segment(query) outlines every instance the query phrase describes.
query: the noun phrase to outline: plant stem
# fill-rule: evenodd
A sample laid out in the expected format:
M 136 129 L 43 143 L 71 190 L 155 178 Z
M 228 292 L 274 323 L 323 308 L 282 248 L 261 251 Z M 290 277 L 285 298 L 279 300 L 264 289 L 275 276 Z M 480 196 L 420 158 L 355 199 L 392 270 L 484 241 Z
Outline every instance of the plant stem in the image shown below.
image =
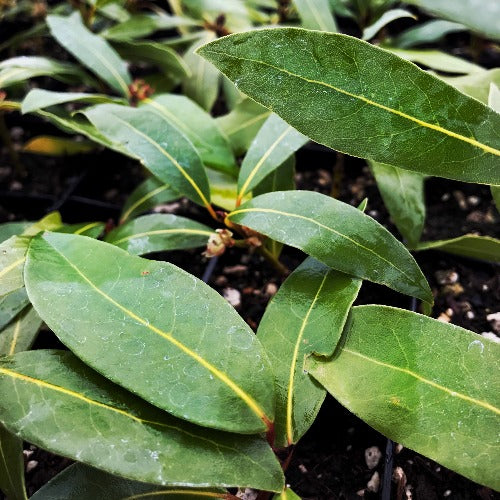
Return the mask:
M 285 275 L 289 274 L 290 270 L 277 259 L 268 249 L 263 246 L 257 248 L 259 252 L 280 274 Z

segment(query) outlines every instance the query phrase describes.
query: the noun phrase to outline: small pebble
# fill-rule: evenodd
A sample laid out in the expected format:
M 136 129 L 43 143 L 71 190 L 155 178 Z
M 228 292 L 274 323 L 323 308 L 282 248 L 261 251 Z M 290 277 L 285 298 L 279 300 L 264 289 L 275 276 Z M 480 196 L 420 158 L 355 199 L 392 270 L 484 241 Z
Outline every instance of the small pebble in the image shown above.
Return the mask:
M 223 289 L 223 295 L 226 300 L 235 308 L 240 306 L 241 304 L 241 293 L 237 290 L 233 288 L 228 287 Z
M 402 444 L 398 443 L 399 444 L 396 444 L 394 449 L 394 453 L 397 454 L 401 453 L 401 452 L 403 449 L 404 448 Z
M 26 459 L 28 459 L 33 455 L 34 451 L 32 450 L 23 450 L 23 454 Z
M 496 343 L 500 343 L 500 337 L 493 332 L 484 332 L 480 334 L 482 335 L 481 336 Z
M 477 206 L 480 202 L 480 198 L 476 196 L 472 195 L 467 197 L 467 201 L 470 206 Z
M 223 273 L 226 274 L 241 274 L 245 273 L 248 269 L 248 267 L 244 265 L 238 264 L 240 265 L 227 266 L 223 268 Z
M 382 454 L 379 448 L 375 446 L 368 448 L 365 451 L 365 461 L 367 466 L 370 470 L 375 468 L 378 464 L 379 463 L 382 456 Z
M 379 489 L 380 483 L 380 478 L 379 474 L 376 470 L 367 484 L 367 488 L 366 488 L 368 491 L 376 493 Z
M 236 494 L 236 497 L 240 498 L 243 500 L 256 500 L 258 496 L 258 491 L 254 490 L 250 488 L 246 488 L 243 490 L 239 489 Z
M 471 320 L 475 318 L 475 313 L 472 311 L 467 311 L 466 314 L 467 319 L 471 319 Z
M 227 284 L 227 279 L 225 276 L 221 275 L 219 276 L 217 276 L 215 280 L 215 284 L 218 286 L 223 286 Z
M 358 490 L 356 493 L 356 495 L 360 497 L 364 497 L 365 495 L 365 489 L 361 489 L 363 490 Z
M 488 314 L 486 317 L 487 321 L 491 323 L 494 332 L 499 333 L 500 333 L 500 312 L 496 312 L 494 313 Z
M 451 319 L 450 316 L 447 315 L 445 311 L 438 316 L 437 321 L 439 321 L 445 323 L 449 323 Z
M 35 460 L 31 460 L 27 462 L 26 467 L 26 472 L 28 473 L 35 469 L 37 467 L 39 462 Z
M 278 289 L 277 285 L 274 283 L 271 282 L 266 285 L 265 290 L 266 295 L 273 296 L 277 293 Z
M 306 474 L 308 473 L 308 471 L 306 467 L 302 464 L 298 464 L 300 465 L 298 467 L 301 472 L 301 473 Z
M 459 276 L 457 272 L 453 270 L 449 269 L 451 270 L 439 270 L 435 272 L 435 276 L 438 283 L 442 285 L 450 285 L 458 282 L 459 278 Z
M 443 494 L 444 497 L 449 497 L 451 495 L 452 491 L 448 489 L 449 490 L 446 490 Z
M 444 193 L 441 198 L 441 202 L 442 201 L 444 202 L 449 200 L 450 198 L 450 194 L 448 193 Z

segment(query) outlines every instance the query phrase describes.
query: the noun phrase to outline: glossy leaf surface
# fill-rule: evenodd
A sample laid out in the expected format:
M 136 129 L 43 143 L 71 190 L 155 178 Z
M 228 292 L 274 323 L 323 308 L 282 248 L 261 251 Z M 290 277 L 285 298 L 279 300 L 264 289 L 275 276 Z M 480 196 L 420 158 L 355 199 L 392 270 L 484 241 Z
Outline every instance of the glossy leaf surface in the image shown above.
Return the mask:
M 136 218 L 125 224 L 114 229 L 107 234 L 105 241 L 121 248 L 134 255 L 142 255 L 153 252 L 206 246 L 209 236 L 215 231 L 209 227 L 187 218 L 170 214 L 151 214 Z
M 140 184 L 131 194 L 124 204 L 123 210 L 120 221 L 122 223 L 135 216 L 151 209 L 161 203 L 173 201 L 181 196 L 167 184 L 152 176 Z
M 0 244 L 0 297 L 12 292 L 22 287 L 24 283 L 22 274 L 25 257 L 29 242 L 28 238 L 16 236 L 12 236 Z
M 0 360 L 0 391 L 9 396 L 0 400 L 0 419 L 8 429 L 33 444 L 120 476 L 159 485 L 206 486 L 244 485 L 277 491 L 283 487 L 282 473 L 278 463 L 269 447 L 261 438 L 237 435 L 200 428 L 170 416 L 110 382 L 82 363 L 69 352 L 36 350 L 25 352 Z
M 201 490 L 202 495 L 196 496 L 196 490 L 185 488 L 166 488 L 121 478 L 80 463 L 76 463 L 66 468 L 29 498 L 32 500 L 100 500 L 109 499 L 116 500 L 149 499 L 153 498 L 163 500 L 197 500 L 201 498 L 215 498 L 224 499 L 224 489 L 217 494 L 214 490 Z M 188 492 L 184 496 L 181 492 Z
M 211 169 L 207 169 L 207 174 L 209 179 L 212 202 L 216 205 L 227 211 L 231 211 L 235 208 L 237 195 L 237 182 L 234 177 L 219 171 L 216 171 Z M 245 200 L 247 200 L 251 197 L 246 197 Z
M 13 320 L 17 314 L 21 311 L 28 305 L 29 301 L 24 287 L 22 287 L 1 297 L 0 300 L 0 330 Z
M 416 17 L 410 12 L 404 9 L 390 9 L 385 12 L 372 24 L 368 26 L 363 30 L 362 39 L 365 40 L 369 40 L 373 38 L 377 33 L 387 25 L 395 20 L 402 18 L 411 18 L 416 19 Z
M 42 321 L 36 312 L 31 306 L 26 306 L 0 333 L 0 353 L 11 355 L 19 352 L 28 350 L 34 342 Z
M 93 368 L 157 406 L 177 416 L 204 425 L 244 433 L 255 433 L 266 429 L 273 417 L 274 398 L 269 363 L 255 335 L 227 301 L 200 280 L 169 263 L 151 261 L 132 256 L 112 245 L 78 236 L 55 233 L 46 233 L 31 243 L 25 269 L 25 280 L 31 302 L 44 321 L 70 349 Z M 89 314 L 102 320 L 89 328 Z
M 22 440 L 8 431 L 0 424 L 0 491 L 4 493 L 8 499 L 15 500 L 27 500 L 25 489 L 24 470 L 24 465 Z
M 260 129 L 252 143 L 242 163 L 238 179 L 239 196 L 243 196 L 249 192 L 263 180 L 267 176 L 277 168 L 297 150 L 307 142 L 308 138 L 298 132 L 276 115 L 272 114 L 267 119 Z
M 459 255 L 469 257 L 495 262 L 500 262 L 500 240 L 486 236 L 481 236 L 470 234 L 447 240 L 426 241 L 420 243 L 416 246 L 416 250 L 437 250 Z
M 432 19 L 431 21 L 424 22 L 406 30 L 395 38 L 393 44 L 400 48 L 408 48 L 416 45 L 436 42 L 438 41 L 448 34 L 461 31 L 465 31 L 467 28 L 462 24 L 440 19 Z
M 277 396 L 275 429 L 276 435 L 276 447 L 288 446 L 297 442 L 312 424 L 326 395 L 326 391 L 308 376 L 304 369 L 305 359 L 314 352 L 327 356 L 332 354 L 341 335 L 348 313 L 361 285 L 361 281 L 327 267 L 312 258 L 308 258 L 286 280 L 268 306 L 260 323 L 257 335 L 270 359 L 274 373 Z
M 476 0 L 461 0 L 460 4 L 460 8 L 457 9 L 455 4 L 446 0 L 407 0 L 408 2 L 417 6 L 440 17 L 443 17 L 466 25 L 473 30 L 483 34 L 490 38 L 500 40 L 500 3 L 496 0 L 482 0 L 479 2 Z
M 377 182 L 377 186 L 382 196 L 385 205 L 389 212 L 392 219 L 402 236 L 407 240 L 408 246 L 412 247 L 416 245 L 420 239 L 422 232 L 425 220 L 426 211 L 424 199 L 424 177 L 420 174 L 388 165 L 374 162 L 370 162 L 370 166 Z
M 19 235 L 28 227 L 33 223 L 26 221 L 21 222 L 9 222 L 0 224 L 0 242 L 2 243 L 8 239 L 12 236 Z
M 342 404 L 384 435 L 476 481 L 495 489 L 500 488 L 500 481 L 494 464 L 498 463 L 498 429 L 500 414 L 498 364 L 500 346 L 470 331 L 411 312 L 384 306 L 362 306 L 353 308 L 345 335 L 332 359 L 311 361 L 310 373 Z
M 168 184 L 174 189 L 184 194 L 194 201 L 202 205 L 208 205 L 210 198 L 208 182 L 200 157 L 188 139 L 169 121 L 148 109 L 127 107 L 109 104 L 97 106 L 85 111 L 85 115 L 99 131 L 111 141 L 118 144 L 120 149 L 124 149 L 137 158 L 159 179 Z
M 32 89 L 23 100 L 21 104 L 21 109 L 22 113 L 28 113 L 56 105 L 71 102 L 99 103 L 112 102 L 116 102 L 117 99 L 105 95 L 84 93 L 80 92 L 58 92 L 41 89 Z
M 235 165 L 235 159 L 228 140 L 220 130 L 215 120 L 197 104 L 186 96 L 171 94 L 164 94 L 145 100 L 145 104 L 151 109 L 170 122 L 188 137 L 198 151 L 203 161 L 207 165 L 221 170 L 234 175 L 237 171 Z
M 349 36 L 303 30 L 296 28 L 281 28 L 237 34 L 222 38 L 203 47 L 198 51 L 236 83 L 243 92 L 275 112 L 299 131 L 316 141 L 343 152 L 427 174 L 471 182 L 500 183 L 499 157 L 500 153 L 500 115 L 478 102 L 465 96 L 428 73 L 386 51 Z
M 433 301 L 429 286 L 413 258 L 402 244 L 383 227 L 370 217 L 353 207 L 322 194 L 306 191 L 283 191 L 261 195 L 248 202 L 228 215 L 231 222 L 247 226 L 276 240 L 300 249 L 331 267 L 351 275 L 385 285 L 399 292 L 414 296 L 428 302 Z
M 101 234 L 105 228 L 105 224 L 100 222 L 83 222 L 85 223 L 70 224 L 66 224 L 56 230 L 57 232 L 68 233 L 80 235 L 88 236 L 92 238 L 98 238 Z
M 83 25 L 79 12 L 75 13 L 67 17 L 49 15 L 46 20 L 52 34 L 56 40 L 78 60 L 97 76 L 105 81 L 115 90 L 126 96 L 129 95 L 128 85 L 132 82 L 125 64 L 111 46 L 101 37 L 92 33 Z
M 314 29 L 329 32 L 337 32 L 338 30 L 334 16 L 332 14 L 330 5 L 328 0 L 293 0 L 293 3 L 298 12 L 302 22 L 303 27 L 309 29 Z
M 222 130 L 228 138 L 235 154 L 239 155 L 247 151 L 256 134 L 267 118 L 271 115 L 271 111 L 261 106 L 251 99 L 246 99 L 236 105 L 234 109 L 228 114 L 218 118 L 216 120 Z

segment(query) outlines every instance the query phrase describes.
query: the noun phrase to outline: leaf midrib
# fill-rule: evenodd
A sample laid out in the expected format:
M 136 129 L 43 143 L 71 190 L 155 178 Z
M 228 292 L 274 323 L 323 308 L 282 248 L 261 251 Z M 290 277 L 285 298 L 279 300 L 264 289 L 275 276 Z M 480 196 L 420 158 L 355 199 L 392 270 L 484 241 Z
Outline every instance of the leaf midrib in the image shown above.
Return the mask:
M 389 107 L 367 98 L 364 96 L 352 93 L 348 91 L 324 82 L 308 78 L 285 69 L 260 60 L 238 56 L 222 51 L 216 51 L 205 48 L 204 52 L 218 55 L 222 55 L 233 59 L 240 60 L 263 65 L 271 68 L 277 71 L 299 79 L 306 82 L 326 87 L 344 95 L 357 99 L 367 104 L 381 109 L 416 123 L 421 126 L 438 132 L 461 141 L 466 142 L 477 148 L 482 149 L 485 153 L 489 153 L 500 157 L 500 150 L 494 148 L 480 142 L 475 139 L 470 138 L 457 133 L 440 126 L 427 122 L 403 112 Z
M 457 397 L 475 405 L 482 407 L 500 416 L 500 409 L 489 403 L 471 397 L 456 391 L 450 389 L 444 386 L 426 378 L 406 368 L 395 366 L 365 355 L 359 352 L 350 350 L 346 348 L 342 348 L 342 353 L 346 353 L 364 359 L 364 360 L 383 367 L 406 374 L 425 384 L 442 391 L 453 397 Z
M 132 234 L 117 240 L 108 242 L 112 244 L 117 245 L 126 241 L 147 236 L 152 236 L 156 235 L 177 233 L 184 234 L 193 234 L 200 235 L 209 236 L 213 234 L 213 232 L 206 230 L 191 229 L 181 228 L 171 229 L 155 230 L 139 233 Z
M 261 421 L 262 420 L 268 428 L 272 421 L 256 401 L 224 373 L 219 370 L 197 353 L 172 336 L 171 332 L 164 332 L 125 307 L 108 295 L 98 287 L 75 265 L 63 254 L 58 250 L 52 246 L 53 251 L 57 253 L 90 287 L 93 290 L 103 297 L 107 301 L 123 312 L 128 316 L 169 342 L 190 357 L 196 361 L 216 377 L 236 394 L 258 417 Z

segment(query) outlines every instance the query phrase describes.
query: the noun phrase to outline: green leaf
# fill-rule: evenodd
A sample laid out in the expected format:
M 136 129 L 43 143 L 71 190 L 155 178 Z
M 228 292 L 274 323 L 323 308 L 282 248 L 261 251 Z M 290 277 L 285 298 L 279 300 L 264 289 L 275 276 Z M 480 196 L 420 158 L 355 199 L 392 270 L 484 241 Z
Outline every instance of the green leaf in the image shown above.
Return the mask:
M 0 298 L 0 331 L 9 323 L 13 320 L 14 317 L 28 305 L 29 301 L 24 287 L 22 287 L 5 295 Z
M 79 12 L 75 13 L 67 17 L 52 15 L 47 16 L 46 20 L 52 34 L 57 41 L 77 59 L 98 77 L 105 81 L 115 90 L 128 97 L 129 93 L 128 86 L 132 81 L 125 64 L 111 46 L 101 37 L 92 33 L 83 25 Z
M 156 14 L 152 15 L 142 14 L 138 14 L 132 16 L 128 19 L 113 26 L 100 33 L 100 35 L 110 40 L 125 41 L 130 41 L 139 38 L 143 38 L 148 36 L 156 31 L 170 29 L 182 26 L 194 26 L 200 24 L 193 20 L 185 17 L 172 16 L 164 14 Z
M 488 106 L 492 109 L 497 112 L 500 112 L 500 90 L 498 86 L 493 82 L 491 82 L 490 85 L 488 99 Z
M 411 312 L 384 306 L 362 306 L 354 308 L 341 343 L 332 359 L 311 361 L 309 371 L 339 402 L 387 437 L 410 448 L 475 481 L 495 489 L 500 489 L 500 481 L 496 468 L 500 458 L 497 447 L 500 409 L 498 367 L 500 345 L 483 338 L 470 331 Z
M 261 106 L 251 99 L 246 99 L 236 105 L 234 109 L 228 114 L 218 118 L 216 120 L 222 130 L 228 138 L 235 154 L 238 156 L 247 151 L 256 134 L 267 118 L 271 115 L 271 111 Z
M 175 488 L 167 488 L 121 478 L 79 463 L 75 463 L 66 468 L 31 496 L 29 500 L 93 500 L 107 498 L 114 500 L 130 500 L 134 498 L 157 498 L 177 500 L 194 500 L 204 498 L 217 498 L 222 499 L 226 498 L 226 490 L 207 489 L 199 490 L 179 487 Z
M 133 108 L 110 104 L 104 104 L 85 110 L 84 114 L 98 130 L 102 134 L 110 141 L 117 144 L 118 148 L 127 150 L 129 154 L 140 160 L 157 178 L 201 205 L 209 206 L 210 197 L 208 181 L 201 159 L 191 143 L 177 127 L 163 117 L 145 108 Z
M 0 425 L 0 489 L 6 496 L 10 500 L 26 500 L 27 498 L 25 490 L 24 467 L 22 440 L 15 436 Z
M 84 73 L 75 65 L 68 63 L 62 63 L 45 57 L 31 56 L 21 56 L 5 60 L 0 63 L 0 88 L 4 88 L 27 80 L 39 76 L 49 76 L 67 83 L 75 83 L 84 80 L 88 80 Z
M 490 87 L 492 83 L 498 86 L 500 85 L 500 67 L 479 73 L 474 73 L 469 75 L 456 77 L 448 77 L 440 76 L 441 79 L 447 83 L 455 87 L 460 91 L 488 105 L 488 99 Z
M 437 250 L 459 255 L 469 257 L 495 262 L 500 262 L 500 240 L 491 237 L 470 234 L 451 239 L 420 242 L 414 249 L 418 251 L 425 250 Z
M 30 349 L 38 333 L 42 321 L 34 309 L 29 305 L 17 315 L 14 320 L 3 329 L 0 333 L 0 354 L 5 354 L 12 355 L 16 353 Z
M 168 121 L 186 135 L 198 151 L 204 163 L 209 166 L 220 170 L 232 175 L 237 175 L 236 162 L 227 138 L 220 130 L 215 120 L 196 103 L 185 96 L 172 94 L 163 94 L 144 101 L 145 105 Z
M 309 29 L 314 29 L 329 32 L 337 32 L 338 28 L 334 17 L 332 14 L 328 0 L 292 0 L 301 18 L 303 27 Z
M 25 267 L 25 281 L 31 302 L 42 318 L 64 344 L 93 368 L 157 406 L 181 418 L 207 426 L 243 433 L 253 433 L 265 430 L 273 420 L 274 397 L 269 363 L 255 335 L 232 307 L 215 291 L 193 276 L 168 263 L 151 261 L 133 256 L 112 245 L 83 237 L 56 233 L 46 233 L 41 237 L 32 240 Z M 100 318 L 90 330 L 87 319 L 91 310 L 92 318 Z
M 284 485 L 281 469 L 269 446 L 259 437 L 237 435 L 201 428 L 170 416 L 115 385 L 86 366 L 69 352 L 36 350 L 24 352 L 0 360 L 0 392 L 6 396 L 0 399 L 0 419 L 11 432 L 40 447 L 123 477 L 153 484 L 188 487 L 205 486 L 246 486 L 279 492 Z
M 12 236 L 20 235 L 24 230 L 33 223 L 26 221 L 20 222 L 9 222 L 0 224 L 0 242 L 2 243 L 8 239 Z
M 157 205 L 177 199 L 181 196 L 168 185 L 153 176 L 151 176 L 140 184 L 131 194 L 127 199 L 124 205 L 120 221 L 122 223 L 137 215 L 148 211 Z
M 483 74 L 486 72 L 483 68 L 464 59 L 437 50 L 427 49 L 400 49 L 389 47 L 385 49 L 402 58 L 435 70 L 447 73 L 468 74 Z
M 171 77 L 176 81 L 179 81 L 190 76 L 190 70 L 182 59 L 173 49 L 162 43 L 147 41 L 134 41 L 132 42 L 125 42 L 115 43 L 114 46 L 121 57 L 127 60 L 142 63 L 147 62 L 156 65 L 162 72 Z
M 227 211 L 235 210 L 234 209 L 236 205 L 237 191 L 237 185 L 236 181 L 233 177 L 222 172 L 209 169 L 207 169 L 207 174 L 209 179 L 211 196 L 212 202 L 217 206 L 222 208 Z M 245 201 L 251 198 L 248 196 L 245 197 Z
M 500 3 L 496 0 L 482 0 L 479 4 L 474 0 L 461 0 L 460 4 L 460 8 L 457 9 L 455 4 L 446 0 L 407 0 L 407 2 L 415 5 L 437 16 L 461 23 L 467 26 L 472 30 L 487 36 L 496 40 L 500 40 Z
M 272 113 L 260 129 L 252 143 L 242 163 L 238 179 L 239 200 L 256 186 L 267 176 L 276 169 L 296 151 L 308 141 L 308 138 L 298 132 L 276 115 Z
M 198 51 L 236 83 L 241 90 L 258 102 L 270 108 L 298 130 L 318 142 L 343 152 L 426 174 L 471 182 L 500 183 L 498 164 L 500 153 L 500 116 L 477 101 L 469 98 L 428 73 L 382 49 L 345 35 L 308 31 L 296 28 L 279 28 L 229 35 L 203 47 Z
M 100 94 L 93 94 L 77 92 L 57 92 L 40 89 L 32 89 L 25 97 L 21 104 L 21 111 L 23 114 L 33 112 L 45 108 L 60 104 L 71 102 L 99 103 L 125 101 Z
M 326 394 L 325 390 L 311 379 L 304 370 L 304 364 L 308 356 L 314 352 L 329 357 L 333 352 L 342 332 L 349 311 L 360 289 L 361 281 L 327 267 L 311 258 L 307 258 L 286 280 L 268 306 L 260 323 L 257 335 L 270 359 L 274 374 L 277 394 L 275 431 L 276 435 L 275 446 L 282 447 L 297 443 L 315 419 Z
M 204 110 L 210 111 L 214 104 L 218 94 L 220 77 L 219 71 L 196 53 L 196 50 L 201 46 L 215 39 L 216 35 L 211 31 L 207 31 L 203 36 L 192 44 L 184 56 L 184 60 L 191 72 L 191 77 L 185 80 L 183 84 L 183 91 L 186 96 L 192 99 L 200 105 Z
M 500 211 L 500 186 L 490 186 L 491 193 L 496 206 L 498 211 Z
M 16 236 L 12 236 L 0 244 L 0 297 L 19 289 L 24 285 L 23 276 L 23 268 L 25 260 L 25 256 L 29 243 L 29 239 L 24 237 Z
M 287 486 L 282 492 L 273 496 L 273 500 L 300 500 L 300 497 L 292 490 Z
M 58 212 L 52 212 L 47 215 L 38 221 L 32 224 L 23 232 L 22 236 L 34 236 L 39 233 L 43 231 L 54 231 L 60 229 L 63 225 L 60 213 Z
M 414 27 L 407 29 L 393 40 L 393 44 L 397 47 L 405 49 L 417 45 L 438 42 L 445 36 L 448 34 L 467 30 L 467 28 L 462 24 L 440 19 L 432 19 L 432 20 L 422 23 Z
M 385 285 L 399 292 L 413 296 L 430 303 L 433 301 L 429 286 L 415 261 L 406 248 L 398 241 L 382 226 L 373 219 L 355 208 L 325 195 L 308 191 L 282 191 L 258 196 L 231 213 L 227 217 L 231 222 L 246 226 L 276 240 L 302 250 L 330 267 L 354 276 Z
M 404 9 L 392 9 L 385 12 L 372 24 L 368 26 L 363 30 L 362 39 L 365 40 L 369 40 L 373 38 L 382 29 L 390 23 L 397 19 L 406 18 L 410 18 L 417 19 L 415 15 L 408 11 Z
M 420 174 L 388 165 L 374 162 L 369 162 L 371 168 L 376 180 L 378 188 L 382 196 L 385 205 L 389 212 L 391 218 L 401 234 L 407 241 L 409 247 L 413 247 L 419 242 L 425 222 L 426 211 L 424 197 L 424 177 Z
M 98 238 L 101 234 L 105 228 L 105 224 L 100 222 L 83 222 L 85 223 L 80 223 L 68 225 L 64 225 L 56 230 L 57 232 L 88 236 L 92 238 Z
M 38 136 L 31 139 L 24 145 L 22 151 L 26 153 L 53 156 L 68 156 L 88 153 L 96 148 L 95 143 L 90 141 L 77 141 L 73 139 L 65 138 L 57 136 L 47 136 Z
M 152 214 L 136 218 L 125 224 L 114 229 L 107 234 L 105 241 L 121 248 L 134 255 L 142 255 L 153 252 L 200 247 L 206 245 L 209 237 L 215 231 L 209 227 L 189 219 L 171 214 Z

